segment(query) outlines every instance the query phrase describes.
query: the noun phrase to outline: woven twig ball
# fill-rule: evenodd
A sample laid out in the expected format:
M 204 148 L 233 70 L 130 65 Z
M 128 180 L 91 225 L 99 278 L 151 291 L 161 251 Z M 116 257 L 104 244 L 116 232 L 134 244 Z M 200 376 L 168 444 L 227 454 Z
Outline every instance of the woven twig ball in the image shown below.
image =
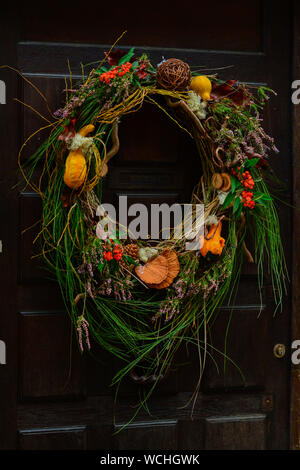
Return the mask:
M 169 90 L 173 90 L 182 91 L 186 89 L 190 85 L 191 77 L 191 73 L 190 68 L 188 64 L 178 59 L 172 58 L 163 62 L 157 67 L 156 78 L 157 84 L 162 88 Z

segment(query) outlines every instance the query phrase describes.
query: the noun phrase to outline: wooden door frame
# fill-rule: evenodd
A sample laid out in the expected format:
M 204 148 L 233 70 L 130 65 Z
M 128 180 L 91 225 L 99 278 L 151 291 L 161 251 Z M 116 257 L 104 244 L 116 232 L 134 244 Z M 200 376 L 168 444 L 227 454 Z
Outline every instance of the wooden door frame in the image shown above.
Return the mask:
M 299 250 L 300 224 L 300 219 L 298 209 L 300 206 L 300 162 L 299 158 L 300 154 L 300 104 L 294 106 L 291 102 L 292 110 L 292 128 L 293 132 L 292 136 L 293 150 L 293 195 L 294 193 L 293 203 L 295 208 L 293 212 L 293 261 L 292 265 L 293 269 L 292 276 L 292 307 L 291 330 L 291 345 L 293 340 L 300 339 L 300 319 L 299 315 L 300 305 L 300 254 Z M 300 450 L 300 365 L 291 365 L 291 387 L 290 410 L 290 448 L 296 450 Z M 295 0 L 293 0 L 293 8 L 292 15 L 293 19 L 292 56 L 292 81 L 296 80 L 300 80 L 300 4 Z
M 1 160 L 0 179 L 0 216 L 2 221 L 0 234 L 0 238 L 3 242 L 3 248 L 0 254 L 0 281 L 2 302 L 0 312 L 0 339 L 4 341 L 6 346 L 6 365 L 0 365 L 0 450 L 13 450 L 17 448 L 17 404 L 18 382 L 18 349 L 17 296 L 15 290 L 17 283 L 17 270 L 13 268 L 18 265 L 18 235 L 11 233 L 11 229 L 18 226 L 18 219 L 17 198 L 11 196 L 12 190 L 17 178 L 16 174 L 17 164 L 16 157 L 20 143 L 20 125 L 18 118 L 20 111 L 13 98 L 18 96 L 18 87 L 19 81 L 17 75 L 8 69 L 1 69 L 1 78 L 6 86 L 6 104 L 0 105 L 0 139 L 3 144 L 3 151 Z M 0 49 L 1 65 L 16 66 L 17 62 L 17 45 L 21 36 L 21 26 L 19 12 L 12 3 L 7 2 L 1 6 L 0 33 Z

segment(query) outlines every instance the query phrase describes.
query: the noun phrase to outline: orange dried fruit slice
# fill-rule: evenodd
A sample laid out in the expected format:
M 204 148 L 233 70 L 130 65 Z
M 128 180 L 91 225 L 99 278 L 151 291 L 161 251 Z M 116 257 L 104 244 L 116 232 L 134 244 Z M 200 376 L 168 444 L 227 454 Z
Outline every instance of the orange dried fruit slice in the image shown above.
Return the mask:
M 158 284 L 165 280 L 168 274 L 168 262 L 166 256 L 159 255 L 159 256 L 143 265 L 136 266 L 135 271 L 138 276 L 141 280 L 147 284 Z
M 159 283 L 154 283 L 148 284 L 150 287 L 158 289 L 162 289 L 167 287 L 172 284 L 172 283 L 178 274 L 180 269 L 180 266 L 178 258 L 176 252 L 173 250 L 165 249 L 161 256 L 165 257 L 167 261 L 168 265 L 168 272 L 167 276 L 163 281 L 158 284 Z

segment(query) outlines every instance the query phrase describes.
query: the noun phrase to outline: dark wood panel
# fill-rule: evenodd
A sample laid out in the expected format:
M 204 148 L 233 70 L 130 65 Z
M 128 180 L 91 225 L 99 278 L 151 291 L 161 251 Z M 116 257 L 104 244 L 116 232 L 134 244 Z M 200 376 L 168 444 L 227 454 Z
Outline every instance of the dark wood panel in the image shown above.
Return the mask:
M 163 168 L 155 167 L 148 168 L 128 167 L 116 166 L 111 168 L 107 176 L 108 181 L 107 185 L 110 189 L 143 190 L 147 191 L 156 189 L 157 187 L 162 188 L 167 191 L 174 188 L 183 189 L 183 178 L 184 174 L 177 171 L 175 167 Z
M 132 415 L 132 410 L 128 403 L 128 399 L 120 397 L 115 416 L 117 424 L 113 429 L 112 422 L 112 401 L 104 397 L 90 397 L 82 402 L 46 403 L 36 403 L 34 408 L 29 404 L 20 404 L 18 414 L 19 429 L 26 430 L 29 434 L 37 429 L 68 427 L 87 427 L 88 443 L 88 449 L 147 449 L 160 450 L 165 449 L 192 450 L 204 448 L 204 439 L 206 448 L 219 448 L 221 438 L 227 446 L 232 445 L 236 448 L 260 448 L 261 443 L 265 443 L 269 430 L 264 424 L 267 413 L 262 413 L 263 401 L 263 396 L 253 394 L 249 395 L 223 394 L 200 395 L 192 420 L 190 414 L 190 409 L 183 407 L 189 398 L 189 393 L 172 396 L 161 396 L 151 402 L 152 419 L 144 411 L 135 423 L 114 436 L 114 431 L 118 431 L 123 423 L 128 422 Z M 227 429 L 234 433 L 233 427 L 237 433 L 234 440 L 226 438 Z M 243 432 L 243 436 L 238 437 L 238 432 Z M 172 408 L 172 419 L 168 416 Z M 224 419 L 224 409 L 228 413 Z M 220 432 L 216 430 L 220 423 Z M 263 440 L 261 437 L 264 431 Z
M 19 285 L 18 294 L 19 305 L 24 309 L 43 310 L 55 310 L 63 307 L 63 301 L 58 284 L 53 274 L 46 267 L 44 260 L 40 255 L 42 251 L 42 238 L 36 239 L 41 229 L 41 216 L 42 204 L 40 196 L 36 193 L 32 192 L 20 192 L 18 199 L 18 213 L 19 217 L 18 238 L 18 281 Z M 32 294 L 32 288 L 35 292 L 35 295 Z
M 151 381 L 148 385 L 140 384 L 129 375 L 124 378 L 121 384 L 117 395 L 122 399 L 126 399 L 130 401 L 130 406 L 134 408 L 140 401 L 141 397 L 145 391 L 149 390 L 152 384 Z M 179 391 L 179 377 L 175 366 L 171 368 L 171 372 L 165 375 L 157 387 L 153 390 L 152 395 L 154 402 L 159 401 L 161 397 L 174 397 Z M 124 366 L 124 362 L 122 362 L 116 358 L 112 361 L 114 373 L 116 373 Z M 138 368 L 134 370 L 134 374 L 139 378 L 139 370 Z
M 174 57 L 188 62 L 190 65 L 199 67 L 199 63 L 203 72 L 214 73 L 221 69 L 222 77 L 227 78 L 232 78 L 251 83 L 266 83 L 267 69 L 266 56 L 264 52 L 252 53 L 235 53 L 217 50 L 207 51 L 195 48 L 194 49 L 147 47 L 135 47 L 137 56 L 145 52 L 150 54 L 151 60 L 154 65 L 160 63 L 163 57 L 167 58 Z M 36 74 L 39 75 L 51 75 L 55 78 L 69 76 L 68 65 L 68 59 L 74 78 L 82 78 L 81 64 L 97 64 L 109 47 L 110 46 L 96 45 L 78 46 L 66 43 L 62 44 L 32 42 L 28 42 L 20 42 L 18 46 L 19 58 L 18 65 L 22 72 L 32 77 Z M 91 69 L 92 65 L 86 67 L 86 72 Z
M 168 421 L 161 421 L 141 422 L 130 424 L 121 432 L 115 436 L 116 446 L 116 450 L 137 450 L 141 449 L 154 450 L 160 450 L 164 449 L 173 450 L 177 449 L 177 420 L 170 420 Z M 115 427 L 115 431 L 119 432 L 121 424 Z
M 105 425 L 103 423 L 99 424 L 96 424 L 88 426 L 87 431 L 88 450 L 101 450 L 106 451 L 109 449 L 114 449 L 114 438 L 113 434 L 114 430 L 113 424 Z
M 61 311 L 65 308 L 63 300 L 61 294 L 60 288 L 57 282 L 53 281 L 46 282 L 46 281 L 41 279 L 41 282 L 35 281 L 29 283 L 25 283 L 19 286 L 17 300 L 18 298 L 18 304 L 21 305 L 24 311 L 36 311 L 38 312 L 47 310 L 50 311 Z
M 263 414 L 258 414 L 256 415 L 251 415 L 235 416 L 212 418 L 207 418 L 205 422 L 205 450 L 264 450 L 266 447 L 266 416 Z
M 137 162 L 145 164 L 157 162 L 162 166 L 165 164 L 170 164 L 178 160 L 180 150 L 179 148 L 179 132 L 174 134 L 174 124 L 166 114 L 159 110 L 151 104 L 145 103 L 142 109 L 133 114 L 122 119 L 122 124 L 119 131 L 121 144 L 118 156 L 121 160 L 123 164 L 130 162 Z
M 184 450 L 196 450 L 204 448 L 204 420 L 195 420 L 187 419 L 185 420 L 179 420 L 177 426 L 178 448 Z
M 114 388 L 111 385 L 113 377 L 117 373 L 117 369 L 113 367 L 111 354 L 107 351 L 99 346 L 92 336 L 90 340 L 93 357 L 86 358 L 85 363 L 85 375 L 87 395 L 90 397 L 101 396 L 102 400 L 104 396 L 109 397 L 113 397 L 115 392 Z M 97 433 L 101 431 L 98 429 Z
M 65 91 L 66 84 L 64 79 L 45 76 L 29 76 L 27 77 L 33 86 L 25 81 L 19 80 L 19 84 L 21 92 L 19 97 L 25 104 L 31 107 L 24 106 L 22 110 L 23 134 L 22 138 L 23 142 L 27 139 L 34 133 L 43 127 L 47 126 L 53 119 L 52 113 L 59 108 L 65 97 Z M 22 161 L 33 154 L 49 135 L 49 128 L 36 133 L 27 143 L 22 152 Z M 44 98 L 38 93 L 37 89 L 43 94 Z
M 71 342 L 70 325 L 70 321 L 67 315 L 62 312 L 42 313 L 21 312 L 19 316 L 20 346 L 20 392 L 22 399 L 69 396 L 78 397 L 83 397 L 85 390 L 85 379 L 82 359 L 73 338 L 73 347 Z
M 39 243 L 33 244 L 34 241 L 41 229 L 41 211 L 42 205 L 40 197 L 37 193 L 21 193 L 19 199 L 19 213 L 20 221 L 19 225 L 20 229 L 19 234 L 19 269 L 18 271 L 20 283 L 44 279 L 46 278 L 46 272 L 43 268 L 43 260 L 38 255 L 42 252 Z
M 161 395 L 151 398 L 149 404 L 149 408 L 151 411 L 151 416 L 154 421 L 158 419 L 161 420 L 170 419 L 170 410 L 172 410 L 172 419 L 189 421 L 192 419 L 197 422 L 208 417 L 215 417 L 224 416 L 224 409 L 227 416 L 234 415 L 252 413 L 258 413 L 261 409 L 262 404 L 261 395 L 257 394 L 248 394 L 224 393 L 223 391 L 217 394 L 206 394 L 200 393 L 194 409 L 193 415 L 191 417 L 191 407 L 185 406 L 192 395 L 188 392 L 171 395 Z M 128 404 L 128 399 L 120 397 L 115 416 L 116 424 L 127 422 L 132 416 L 132 409 Z M 145 420 L 150 421 L 146 411 L 142 411 L 137 421 L 141 421 Z M 136 404 L 136 402 L 131 401 L 131 404 Z
M 20 403 L 18 409 L 18 429 L 42 428 L 46 425 L 52 427 L 72 425 L 93 425 L 97 424 L 108 425 L 113 424 L 113 397 L 103 396 L 89 397 L 82 401 L 60 401 L 48 403 L 44 402 L 35 402 L 34 408 L 30 402 Z M 262 411 L 262 400 L 263 396 L 258 392 L 239 394 L 227 392 L 229 393 L 222 393 L 200 394 L 194 410 L 193 419 L 197 421 L 210 417 L 224 416 L 224 411 L 226 408 L 226 415 L 256 414 Z M 136 422 L 145 421 L 170 420 L 170 410 L 172 410 L 172 420 L 191 422 L 191 409 L 184 406 L 190 398 L 190 392 L 154 397 L 149 404 L 151 410 L 152 420 L 144 409 Z M 132 405 L 136 405 L 134 398 L 129 404 L 128 397 L 120 397 L 115 408 L 114 417 L 116 425 L 129 421 L 132 417 Z
M 129 31 L 123 40 L 123 44 L 135 44 L 143 46 L 160 46 L 208 49 L 240 50 L 253 51 L 261 50 L 263 46 L 262 13 L 262 2 L 258 0 L 246 1 L 246 12 L 244 3 L 234 0 L 228 0 L 224 2 L 216 0 L 212 10 L 208 4 L 202 4 L 194 0 L 190 2 L 187 9 L 178 4 L 171 6 L 167 3 L 154 2 L 140 18 L 140 6 L 135 8 L 127 4 L 117 3 L 112 10 L 111 5 L 107 3 L 93 4 L 93 14 L 89 16 L 88 22 L 82 20 L 82 15 L 73 14 L 70 19 L 70 11 L 67 6 L 55 0 L 47 10 L 47 15 L 37 1 L 32 1 L 24 9 L 24 22 L 23 37 L 28 40 L 36 40 L 52 41 L 55 34 L 55 41 L 94 42 L 105 45 L 109 41 L 114 41 L 124 29 Z M 213 14 L 213 21 L 209 20 Z
M 60 400 L 48 402 L 44 401 L 35 402 L 33 407 L 32 403 L 26 402 L 19 403 L 18 408 L 18 429 L 24 429 L 67 426 L 72 426 L 85 425 L 89 427 L 95 425 L 108 426 L 112 426 L 113 398 L 105 396 L 101 397 L 96 397 L 90 396 L 83 400 Z
M 124 118 L 120 126 L 120 150 L 116 156 L 111 162 L 108 174 L 104 180 L 104 201 L 117 203 L 115 193 L 120 194 L 120 189 L 124 188 L 130 197 L 131 202 L 144 202 L 148 198 L 148 203 L 159 203 L 190 202 L 192 191 L 202 175 L 201 161 L 194 142 L 188 134 L 181 129 L 162 112 L 154 106 L 145 104 L 145 108 L 136 114 Z M 142 190 L 144 194 L 139 191 L 134 191 L 134 189 Z
M 87 442 L 86 428 L 83 426 L 80 427 L 56 428 L 37 429 L 23 430 L 19 430 L 19 446 L 20 450 L 85 450 Z
M 208 343 L 212 346 L 207 349 L 213 356 L 216 363 L 209 358 L 207 364 L 207 370 L 203 382 L 203 390 L 208 391 L 213 389 L 232 388 L 242 389 L 244 388 L 255 388 L 264 389 L 265 379 L 268 369 L 269 361 L 272 361 L 272 356 L 264 354 L 265 345 L 269 340 L 270 323 L 273 319 L 267 316 L 267 312 L 263 312 L 259 318 L 257 307 L 242 308 L 237 306 L 233 309 L 221 309 L 216 322 L 210 330 Z M 228 332 L 227 343 L 225 340 L 228 328 Z M 226 353 L 227 360 L 224 355 Z

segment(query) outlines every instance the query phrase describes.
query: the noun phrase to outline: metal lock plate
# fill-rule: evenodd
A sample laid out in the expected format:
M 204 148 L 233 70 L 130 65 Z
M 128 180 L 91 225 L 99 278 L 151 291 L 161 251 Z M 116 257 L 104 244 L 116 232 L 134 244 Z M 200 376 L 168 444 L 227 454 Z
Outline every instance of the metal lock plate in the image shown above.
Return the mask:
M 278 343 L 280 344 L 276 344 L 273 349 L 273 353 L 276 358 L 283 358 L 285 356 L 286 350 L 285 346 L 286 345 Z

